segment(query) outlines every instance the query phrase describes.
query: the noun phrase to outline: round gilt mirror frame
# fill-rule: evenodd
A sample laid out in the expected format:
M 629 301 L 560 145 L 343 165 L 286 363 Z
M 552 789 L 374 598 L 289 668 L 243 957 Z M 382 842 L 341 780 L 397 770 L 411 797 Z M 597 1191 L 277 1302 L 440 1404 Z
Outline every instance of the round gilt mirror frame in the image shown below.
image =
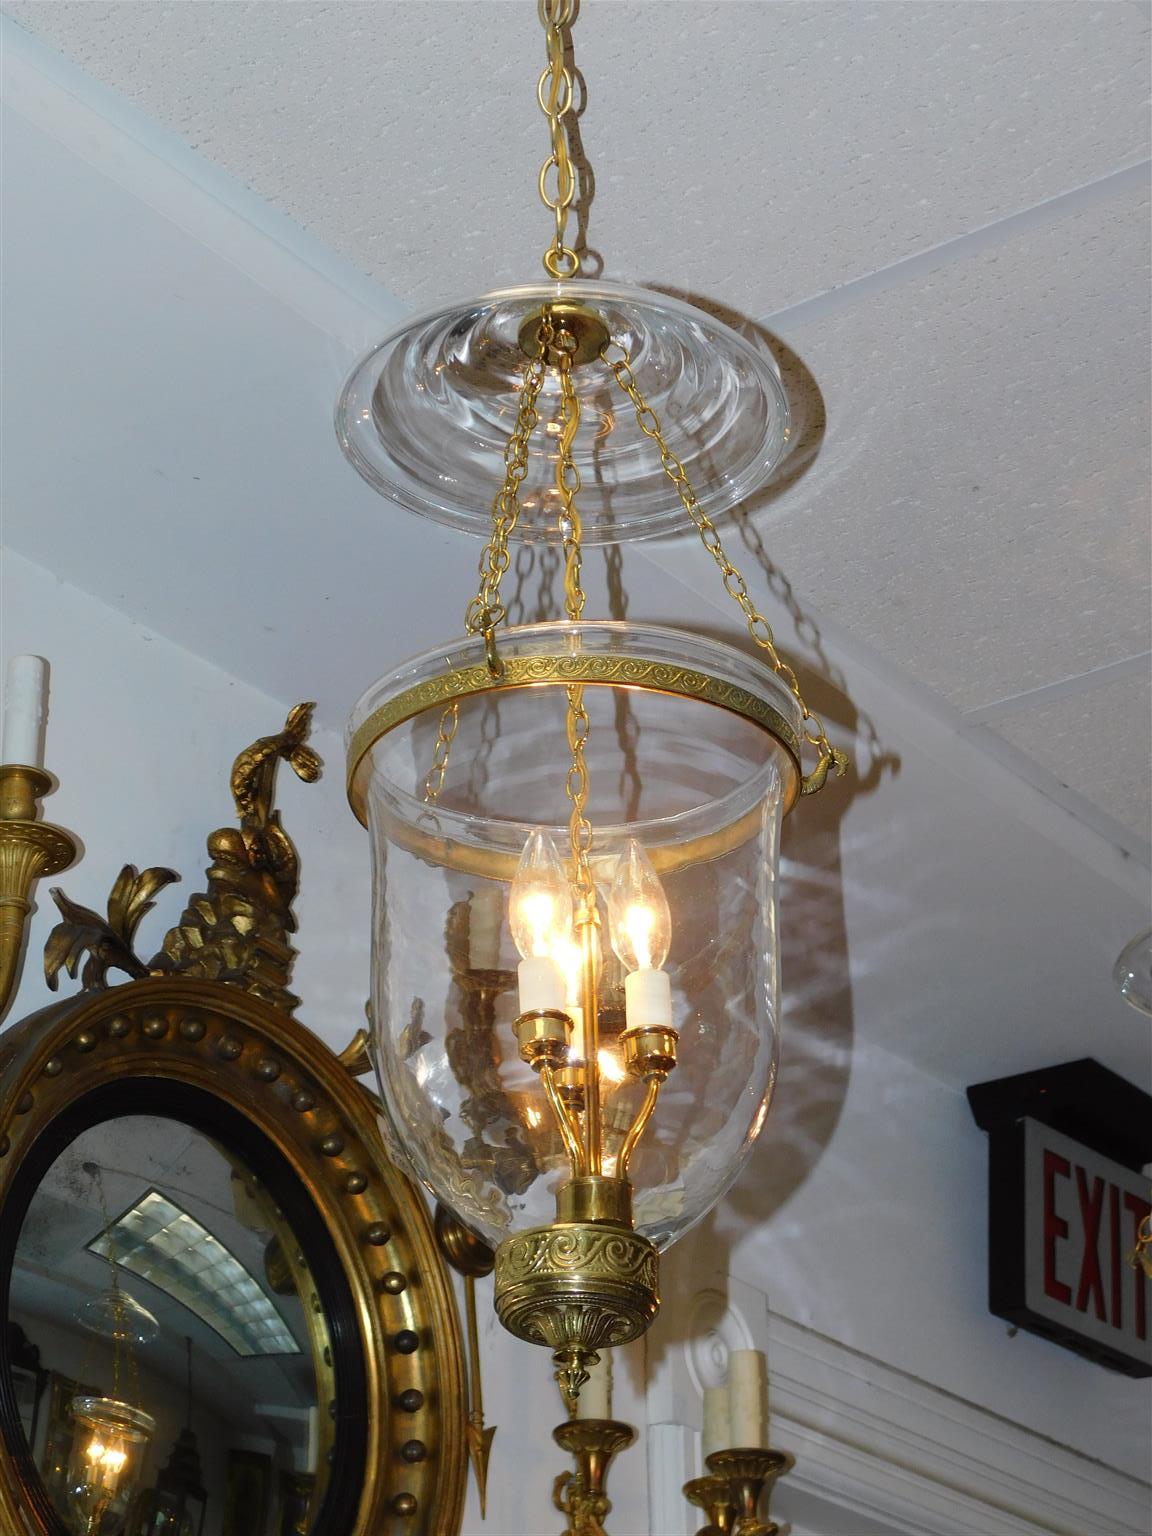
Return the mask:
M 279 1232 L 300 1237 L 283 1255 L 308 1313 L 324 1318 L 309 1333 L 330 1341 L 317 1364 L 322 1433 L 332 1452 L 327 1490 L 309 1536 L 454 1536 L 462 1522 L 468 1459 L 468 1385 L 456 1298 L 423 1196 L 383 1150 L 376 1101 L 355 1079 L 369 1069 L 362 1030 L 340 1056 L 292 1016 L 298 1000 L 289 991 L 299 861 L 272 802 L 277 763 L 285 760 L 305 782 L 320 777 L 321 763 L 307 743 L 312 705 L 298 705 L 278 734 L 260 739 L 236 758 L 230 782 L 239 822 L 208 837 L 207 891 L 193 896 L 155 958 L 144 962 L 134 950 L 136 928 L 160 889 L 179 877 L 171 870 L 123 868 L 107 902 L 107 919 L 53 891 L 62 918 L 45 945 L 45 971 L 53 988 L 62 969 L 75 978 L 84 957 L 81 994 L 32 1015 L 0 1033 L 0 1321 L 6 1320 L 12 1265 L 25 1211 L 51 1162 L 81 1131 L 118 1115 L 169 1115 L 217 1140 L 225 1152 L 242 1160 L 269 1191 Z M 5 1536 L 60 1536 L 65 1527 L 49 1501 L 23 1435 L 6 1348 L 0 1338 L 0 1531 Z M 108 970 L 123 970 L 132 980 L 109 989 Z
M 174 977 L 150 979 L 87 995 L 32 1016 L 0 1035 L 0 1208 L 14 1248 L 20 1212 L 7 1206 L 24 1165 L 55 1126 L 84 1115 L 84 1099 L 107 1100 L 110 1086 L 123 1112 L 149 1114 L 171 1104 L 170 1084 L 197 1091 L 238 1114 L 276 1150 L 306 1191 L 337 1253 L 351 1295 L 363 1369 L 364 1422 L 347 1426 L 363 1445 L 362 1492 L 349 1536 L 443 1536 L 460 1528 L 467 1465 L 463 1357 L 455 1299 L 424 1201 L 413 1185 L 383 1156 L 373 1101 L 325 1044 L 278 1008 L 220 983 Z M 12 1401 L 0 1403 L 0 1530 L 40 1536 L 53 1530 L 44 1515 L 42 1491 L 8 1431 L 20 1423 Z M 214 1124 L 195 1127 L 212 1136 Z

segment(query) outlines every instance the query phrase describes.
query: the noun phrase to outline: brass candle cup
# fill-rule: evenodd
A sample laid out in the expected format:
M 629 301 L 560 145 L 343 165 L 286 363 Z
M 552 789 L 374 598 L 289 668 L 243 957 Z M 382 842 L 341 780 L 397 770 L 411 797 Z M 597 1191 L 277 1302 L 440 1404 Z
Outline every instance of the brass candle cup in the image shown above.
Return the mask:
M 769 1496 L 776 1479 L 790 1467 L 792 1461 L 785 1453 L 757 1448 L 734 1448 L 713 1453 L 707 1459 L 707 1465 L 713 1473 L 730 1481 L 736 1515 L 731 1529 L 734 1536 L 775 1536 L 780 1528 L 772 1521 L 761 1521 L 759 1513 L 760 1503 L 766 1489 Z
M 553 1495 L 554 1506 L 568 1517 L 568 1532 L 575 1536 L 601 1528 L 612 1506 L 606 1494 L 606 1479 L 613 1457 L 635 1441 L 636 1433 L 632 1426 L 619 1421 L 594 1419 L 570 1419 L 552 1431 L 556 1444 L 573 1456 L 576 1464 L 576 1473 L 563 1473 L 556 1480 Z
M 706 1511 L 709 1522 L 698 1532 L 696 1536 L 730 1536 L 736 1512 L 730 1478 L 713 1475 L 693 1479 L 684 1484 L 682 1491 L 689 1503 Z
M 33 886 L 40 877 L 61 872 L 75 860 L 78 851 L 76 841 L 62 829 L 37 819 L 38 802 L 52 787 L 54 780 L 40 769 L 18 764 L 0 764 L 0 1017 L 17 985 Z

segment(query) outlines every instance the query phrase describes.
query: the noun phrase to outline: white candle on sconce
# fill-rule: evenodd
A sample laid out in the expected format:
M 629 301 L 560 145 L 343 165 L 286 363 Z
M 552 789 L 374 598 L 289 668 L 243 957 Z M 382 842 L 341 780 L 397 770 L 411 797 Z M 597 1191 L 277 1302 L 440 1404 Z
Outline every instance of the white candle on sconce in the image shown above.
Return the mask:
M 729 1396 L 727 1384 L 721 1386 L 705 1388 L 703 1392 L 703 1418 L 702 1453 L 705 1460 L 714 1453 L 732 1448 Z
M 767 1375 L 765 1354 L 756 1350 L 737 1350 L 730 1353 L 728 1363 L 728 1394 L 731 1440 L 730 1449 L 766 1449 L 768 1444 L 767 1429 Z
M 501 891 L 494 889 L 487 889 L 472 893 L 469 904 L 469 965 L 472 970 L 495 970 L 498 966 L 505 905 Z
M 613 1385 L 611 1351 L 602 1347 L 597 1363 L 589 1367 L 589 1378 L 580 1389 L 577 1406 L 577 1418 L 607 1420 L 612 1419 L 612 1389 Z
M 40 656 L 20 655 L 11 658 L 7 665 L 3 715 L 3 738 L 0 747 L 0 759 L 3 763 L 38 768 L 43 768 L 43 729 L 46 716 L 48 663 Z

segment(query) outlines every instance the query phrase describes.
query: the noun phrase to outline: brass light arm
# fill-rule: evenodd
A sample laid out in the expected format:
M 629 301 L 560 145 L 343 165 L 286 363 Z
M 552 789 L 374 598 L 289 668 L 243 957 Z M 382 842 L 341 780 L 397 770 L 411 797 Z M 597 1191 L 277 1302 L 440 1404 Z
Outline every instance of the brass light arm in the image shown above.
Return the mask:
M 574 1177 L 580 1177 L 587 1169 L 579 1122 L 565 1101 L 555 1078 L 555 1069 L 564 1067 L 574 1026 L 570 1016 L 556 1009 L 529 1010 L 519 1016 L 514 1027 L 522 1060 L 537 1073 L 551 1107 L 572 1166 Z
M 564 1102 L 556 1082 L 553 1068 L 546 1064 L 540 1070 L 539 1076 L 549 1103 L 552 1109 L 572 1167 L 574 1177 L 579 1178 L 587 1172 L 585 1149 L 581 1142 L 580 1127 L 569 1107 Z
M 617 1161 L 617 1177 L 623 1179 L 627 1177 L 630 1158 L 650 1120 L 656 1106 L 662 1081 L 655 1076 L 648 1080 L 644 1099 L 622 1144 Z
M 618 1178 L 626 1178 L 629 1161 L 656 1107 L 660 1088 L 677 1064 L 678 1033 L 669 1026 L 642 1026 L 626 1030 L 622 1038 L 627 1069 L 631 1076 L 646 1081 L 645 1097 L 621 1147 L 617 1167 Z

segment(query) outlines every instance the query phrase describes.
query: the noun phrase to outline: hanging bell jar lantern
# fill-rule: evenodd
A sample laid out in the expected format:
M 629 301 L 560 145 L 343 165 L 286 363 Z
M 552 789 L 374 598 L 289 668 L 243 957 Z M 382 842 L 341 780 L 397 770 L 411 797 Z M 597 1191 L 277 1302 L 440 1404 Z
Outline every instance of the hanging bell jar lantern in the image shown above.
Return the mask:
M 406 324 L 357 363 L 337 403 L 337 430 L 349 459 L 369 483 L 418 513 L 486 537 L 461 635 L 389 671 L 359 700 L 347 730 L 349 801 L 370 832 L 374 864 L 373 1051 L 390 1140 L 439 1200 L 496 1249 L 496 1310 L 511 1332 L 549 1347 L 570 1404 L 596 1351 L 639 1336 L 658 1310 L 657 1254 L 706 1214 L 737 1176 L 764 1122 L 775 1079 L 779 1022 L 778 859 L 781 818 L 845 762 L 805 703 L 713 520 L 766 479 L 789 444 L 787 403 L 771 359 L 715 319 L 659 294 L 575 279 L 580 260 L 564 239 L 575 182 L 565 134 L 572 87 L 564 47 L 572 0 L 543 0 L 548 59 L 538 92 L 553 133 L 541 183 L 557 229 L 544 261 L 551 282 L 489 295 Z M 666 627 L 589 617 L 582 578 L 585 548 L 686 529 L 699 536 L 749 629 L 749 652 Z M 508 572 L 520 541 L 537 545 L 562 597 L 547 622 L 511 623 Z

